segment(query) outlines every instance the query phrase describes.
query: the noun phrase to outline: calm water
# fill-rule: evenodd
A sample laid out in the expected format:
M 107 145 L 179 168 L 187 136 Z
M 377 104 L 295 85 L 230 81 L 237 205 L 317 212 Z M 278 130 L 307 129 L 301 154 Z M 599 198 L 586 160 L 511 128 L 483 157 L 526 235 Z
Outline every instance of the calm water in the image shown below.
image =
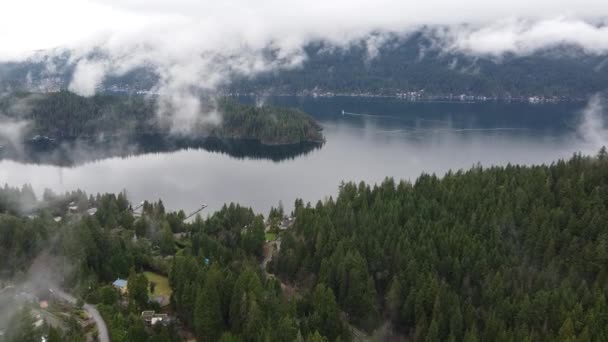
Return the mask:
M 442 174 L 450 169 L 468 168 L 479 162 L 485 166 L 492 165 L 546 163 L 569 156 L 576 152 L 595 153 L 603 143 L 604 133 L 601 117 L 583 114 L 584 104 L 555 105 L 410 103 L 386 99 L 355 99 L 351 98 L 313 99 L 274 98 L 268 102 L 300 107 L 317 118 L 323 126 L 327 142 L 322 148 L 294 158 L 277 162 L 267 159 L 235 158 L 225 154 L 198 149 L 186 149 L 164 153 L 152 153 L 103 159 L 74 167 L 28 164 L 5 160 L 0 162 L 0 182 L 15 185 L 29 183 L 41 194 L 45 187 L 61 192 L 79 188 L 89 193 L 127 191 L 132 202 L 162 198 L 167 208 L 193 210 L 201 203 L 207 203 L 213 211 L 227 202 L 238 202 L 265 213 L 280 201 L 289 209 L 296 198 L 314 202 L 336 193 L 340 181 L 357 181 L 378 182 L 389 176 L 413 181 L 422 172 Z

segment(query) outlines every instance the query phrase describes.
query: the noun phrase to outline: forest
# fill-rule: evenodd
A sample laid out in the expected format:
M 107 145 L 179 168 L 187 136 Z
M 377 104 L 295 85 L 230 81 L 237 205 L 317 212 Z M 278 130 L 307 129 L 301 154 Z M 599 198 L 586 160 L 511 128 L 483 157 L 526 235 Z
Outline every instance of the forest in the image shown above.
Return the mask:
M 228 86 L 229 92 L 250 93 L 306 94 L 323 93 L 391 95 L 404 92 L 420 92 L 426 96 L 472 95 L 504 99 L 535 96 L 554 97 L 564 100 L 583 100 L 591 94 L 605 90 L 608 81 L 607 56 L 588 54 L 573 46 L 560 46 L 521 56 L 510 54 L 498 56 L 472 55 L 443 49 L 431 30 L 422 30 L 403 37 L 397 35 L 379 36 L 381 43 L 376 46 L 365 41 L 356 42 L 340 48 L 323 41 L 310 43 L 303 49 L 307 58 L 302 67 L 262 74 L 252 78 L 237 78 Z
M 171 134 L 172 116 L 158 116 L 158 102 L 156 98 L 139 95 L 98 95 L 91 97 L 83 97 L 67 91 L 60 91 L 53 93 L 14 93 L 0 97 L 0 112 L 12 120 L 23 120 L 29 123 L 29 137 L 40 135 L 59 140 L 64 139 L 91 139 L 95 140 L 137 137 L 148 134 Z M 255 141 L 265 145 L 286 145 L 304 143 L 322 143 L 324 140 L 320 125 L 309 115 L 296 109 L 267 106 L 256 106 L 242 104 L 233 99 L 219 98 L 209 102 L 207 110 L 220 112 L 220 121 L 216 124 L 200 122 L 192 122 L 185 136 L 193 139 L 208 138 Z
M 71 266 L 59 285 L 98 307 L 108 324 L 112 341 L 182 341 L 189 335 L 205 341 L 347 341 L 362 335 L 390 337 L 421 341 L 608 341 L 608 157 L 604 148 L 595 156 L 576 155 L 547 165 L 528 166 L 510 165 L 454 171 L 441 176 L 424 174 L 412 182 L 388 179 L 378 184 L 340 183 L 338 195 L 313 204 L 295 200 L 291 227 L 276 232 L 276 222 L 284 215 L 282 207 L 271 210 L 267 218 L 237 204 L 227 204 L 219 211 L 185 222 L 185 212 L 169 212 L 161 201 L 145 202 L 140 209 L 133 209 L 126 194 L 87 195 L 80 191 L 59 195 L 46 190 L 39 199 L 30 186 L 0 188 L 0 284 L 25 280 L 35 259 L 45 251 L 50 269 L 52 259 Z M 174 318 L 170 325 L 147 327 L 138 316 L 142 310 L 161 310 L 147 295 L 148 281 L 143 275 L 144 270 L 166 275 L 173 290 L 167 312 Z M 269 228 L 280 238 L 280 248 L 263 270 Z M 51 327 L 41 327 L 25 333 L 8 326 L 5 341 L 16 341 L 15 336 L 50 335 Z M 123 297 L 109 284 L 117 278 L 128 279 L 129 293 Z M 51 330 L 67 341 L 81 341 L 77 335 Z M 96 208 L 95 214 L 86 214 L 89 208 Z
M 556 97 L 565 100 L 578 100 L 587 98 L 591 94 L 605 90 L 608 79 L 608 55 L 589 53 L 575 46 L 561 45 L 546 48 L 529 54 L 517 55 L 509 53 L 498 56 L 469 54 L 442 48 L 441 29 L 422 28 L 409 34 L 380 34 L 364 39 L 337 46 L 334 42 L 315 40 L 304 46 L 302 52 L 305 60 L 300 67 L 261 73 L 254 77 L 234 75 L 224 91 L 228 93 L 285 94 L 305 94 L 329 92 L 336 93 L 390 95 L 400 92 L 421 92 L 430 96 L 444 96 L 465 94 L 500 98 L 504 99 L 535 96 Z M 70 63 L 70 52 L 57 55 L 41 55 L 38 59 L 17 63 L 0 63 L 0 88 L 27 89 L 33 85 L 44 89 L 49 82 L 66 88 L 74 72 L 74 65 Z M 101 88 L 108 90 L 117 89 L 130 92 L 153 89 L 160 79 L 152 68 L 140 67 L 119 76 L 108 76 Z M 47 64 L 58 66 L 53 73 L 46 69 Z M 270 57 L 274 52 L 270 47 L 266 52 Z

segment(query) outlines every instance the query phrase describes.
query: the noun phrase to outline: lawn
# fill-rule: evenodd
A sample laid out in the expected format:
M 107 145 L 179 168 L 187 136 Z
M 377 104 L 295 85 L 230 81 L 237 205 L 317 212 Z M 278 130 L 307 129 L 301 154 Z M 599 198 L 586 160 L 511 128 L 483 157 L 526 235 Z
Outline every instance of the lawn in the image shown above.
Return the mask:
M 155 292 L 150 294 L 150 290 L 148 287 L 149 297 L 156 297 L 161 296 L 165 297 L 169 299 L 172 293 L 172 290 L 169 284 L 168 278 L 159 274 L 152 272 L 148 271 L 144 273 L 148 281 L 156 283 Z
M 277 240 L 277 234 L 273 233 L 265 233 L 266 241 L 273 241 Z

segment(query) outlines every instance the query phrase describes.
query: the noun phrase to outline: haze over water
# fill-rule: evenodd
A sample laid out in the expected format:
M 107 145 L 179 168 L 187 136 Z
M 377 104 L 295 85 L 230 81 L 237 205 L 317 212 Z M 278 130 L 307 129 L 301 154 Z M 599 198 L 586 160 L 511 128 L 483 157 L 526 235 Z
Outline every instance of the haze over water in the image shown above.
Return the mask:
M 279 162 L 262 159 L 237 159 L 224 154 L 192 149 L 170 152 L 104 159 L 74 167 L 26 164 L 5 160 L 0 162 L 0 181 L 16 187 L 29 182 L 40 195 L 46 187 L 58 192 L 80 189 L 88 193 L 117 192 L 126 189 L 132 203 L 161 198 L 168 209 L 194 210 L 202 203 L 209 204 L 209 210 L 218 210 L 224 203 L 237 202 L 265 214 L 280 201 L 290 210 L 296 197 L 313 202 L 336 194 L 341 181 L 381 182 L 386 176 L 413 181 L 423 172 L 441 175 L 450 170 L 467 169 L 480 162 L 484 167 L 493 165 L 550 163 L 560 158 L 569 158 L 574 152 L 596 153 L 602 145 L 599 141 L 586 139 L 586 134 L 598 137 L 597 132 L 583 132 L 580 128 L 588 118 L 583 114 L 584 104 L 555 104 L 545 105 L 485 103 L 481 104 L 412 103 L 391 99 L 329 98 L 325 99 L 297 98 L 271 98 L 270 103 L 300 107 L 311 114 L 322 124 L 327 142 L 322 148 L 301 156 Z

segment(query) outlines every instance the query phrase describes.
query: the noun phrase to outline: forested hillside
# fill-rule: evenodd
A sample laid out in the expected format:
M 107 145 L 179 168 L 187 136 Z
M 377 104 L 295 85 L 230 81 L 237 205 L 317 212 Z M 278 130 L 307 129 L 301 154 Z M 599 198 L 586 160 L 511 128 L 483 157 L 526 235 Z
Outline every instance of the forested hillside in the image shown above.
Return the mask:
M 369 46 L 364 42 L 349 45 L 345 48 L 336 48 L 324 42 L 310 44 L 305 49 L 307 58 L 302 67 L 259 75 L 258 77 L 235 80 L 229 89 L 234 92 L 307 93 L 320 93 L 329 92 L 346 94 L 350 93 L 357 94 L 366 93 L 388 95 L 404 92 L 420 92 L 424 96 L 474 95 L 503 98 L 538 96 L 578 99 L 608 88 L 608 56 L 589 55 L 572 46 L 561 46 L 522 56 L 509 54 L 502 56 L 474 56 L 454 51 L 447 51 L 439 47 L 430 33 L 423 31 L 404 37 L 390 37 L 377 46 Z
M 343 183 L 337 196 L 311 206 L 296 199 L 293 225 L 279 232 L 280 249 L 264 272 L 261 267 L 270 236 L 264 230 L 282 215 L 273 209 L 270 222 L 248 208 L 232 204 L 206 217 L 184 222 L 184 212 L 167 212 L 162 202 L 145 203 L 141 209 L 133 210 L 124 194 L 87 196 L 81 191 L 59 196 L 47 191 L 38 201 L 29 187 L 0 189 L 0 273 L 4 282 L 26 278 L 32 260 L 45 251 L 50 268 L 52 259 L 71 266 L 60 285 L 99 307 L 110 328 L 112 341 L 176 341 L 184 339 L 188 331 L 200 340 L 244 341 L 349 340 L 359 333 L 354 327 L 370 333 L 384 325 L 384 334 L 420 341 L 605 341 L 608 337 L 608 211 L 608 154 L 604 148 L 596 157 L 577 156 L 546 166 L 475 167 L 466 171 L 451 172 L 444 176 L 422 175 L 413 183 L 389 179 L 378 185 Z M 173 290 L 169 313 L 178 320 L 163 328 L 147 329 L 139 318 L 141 310 L 160 308 L 146 297 L 148 283 L 142 271 L 153 271 L 167 276 Z M 124 300 L 109 284 L 119 277 L 129 280 L 129 293 Z M 89 208 L 97 209 L 94 214 L 86 214 Z
M 295 229 L 283 237 L 280 255 L 274 260 L 272 270 L 286 279 L 302 284 L 325 284 L 333 291 L 340 306 L 354 324 L 371 329 L 384 319 L 389 319 L 395 328 L 418 340 L 440 341 L 445 340 L 524 341 L 607 340 L 608 309 L 606 300 L 608 285 L 608 156 L 604 148 L 596 159 L 579 156 L 547 166 L 524 167 L 512 165 L 485 169 L 479 166 L 465 172 L 451 172 L 442 178 L 424 174 L 412 184 L 389 179 L 377 186 L 347 183 L 341 185 L 338 197 L 311 207 L 297 201 Z
M 578 47 L 566 45 L 549 47 L 538 51 L 519 55 L 509 53 L 497 56 L 468 54 L 445 48 L 446 42 L 431 28 L 424 28 L 410 34 L 376 35 L 367 40 L 349 42 L 339 46 L 328 41 L 313 41 L 303 47 L 304 62 L 298 67 L 271 71 L 252 76 L 240 77 L 234 74 L 224 91 L 234 93 L 283 94 L 302 94 L 325 93 L 393 95 L 399 92 L 421 92 L 427 96 L 443 96 L 464 94 L 503 98 L 538 96 L 551 97 L 574 100 L 587 98 L 591 94 L 606 90 L 608 82 L 608 54 L 590 54 Z M 0 63 L 0 86 L 12 89 L 67 89 L 74 72 L 74 65 L 70 63 L 70 53 L 66 51 L 62 54 L 54 55 L 41 53 L 31 60 L 18 63 Z M 141 67 L 119 76 L 111 74 L 100 87 L 100 91 L 134 92 L 153 89 L 160 79 L 151 68 Z M 269 58 L 276 57 L 270 47 L 267 52 Z M 47 70 L 48 65 L 56 66 L 51 70 Z

